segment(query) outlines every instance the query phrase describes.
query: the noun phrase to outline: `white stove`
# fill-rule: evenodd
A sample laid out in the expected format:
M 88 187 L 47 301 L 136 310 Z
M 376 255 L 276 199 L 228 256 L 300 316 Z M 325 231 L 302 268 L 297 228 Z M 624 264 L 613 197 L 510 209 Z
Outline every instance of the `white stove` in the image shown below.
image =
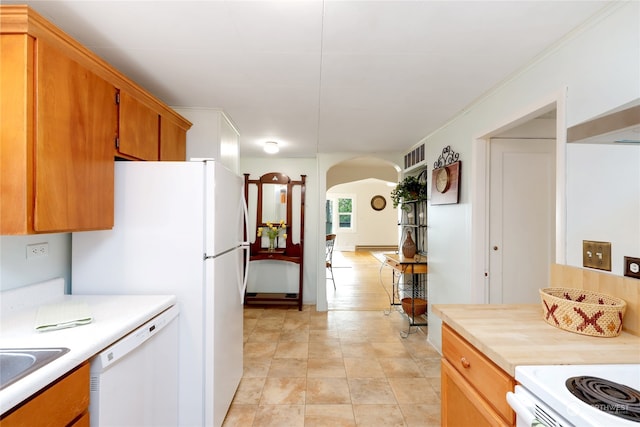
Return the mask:
M 536 425 L 551 427 L 640 427 L 640 364 L 621 364 L 619 365 L 573 365 L 517 366 L 515 372 L 515 378 L 518 383 L 514 393 L 508 393 L 507 400 L 517 414 L 517 427 Z M 590 400 L 589 404 L 581 399 Z M 602 393 L 604 400 L 599 400 Z M 598 396 L 598 400 L 594 400 L 594 396 Z

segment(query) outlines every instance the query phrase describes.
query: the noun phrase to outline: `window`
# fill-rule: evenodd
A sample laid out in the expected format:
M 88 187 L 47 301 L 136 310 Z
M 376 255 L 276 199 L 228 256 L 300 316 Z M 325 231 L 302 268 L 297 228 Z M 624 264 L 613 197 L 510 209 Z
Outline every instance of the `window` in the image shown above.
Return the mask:
M 338 219 L 339 229 L 353 229 L 353 198 L 338 198 Z
M 356 232 L 356 216 L 357 218 L 356 205 L 357 201 L 354 195 L 345 193 L 340 194 L 336 193 L 327 194 L 325 210 L 326 208 L 327 221 L 326 226 L 327 234 L 330 234 L 340 232 Z
M 334 201 L 332 200 L 326 200 L 326 206 L 325 204 L 326 214 L 326 222 L 325 226 L 326 230 L 326 234 L 332 234 L 334 233 L 333 226 L 333 214 L 334 210 L 333 207 Z

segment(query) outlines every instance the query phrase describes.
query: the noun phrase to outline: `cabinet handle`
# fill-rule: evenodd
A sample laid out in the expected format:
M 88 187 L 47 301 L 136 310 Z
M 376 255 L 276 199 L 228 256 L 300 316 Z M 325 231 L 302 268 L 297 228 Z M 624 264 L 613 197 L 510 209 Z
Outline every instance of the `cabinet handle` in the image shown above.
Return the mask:
M 460 362 L 465 369 L 468 369 L 470 366 L 470 362 L 464 357 L 463 356 L 460 360 Z

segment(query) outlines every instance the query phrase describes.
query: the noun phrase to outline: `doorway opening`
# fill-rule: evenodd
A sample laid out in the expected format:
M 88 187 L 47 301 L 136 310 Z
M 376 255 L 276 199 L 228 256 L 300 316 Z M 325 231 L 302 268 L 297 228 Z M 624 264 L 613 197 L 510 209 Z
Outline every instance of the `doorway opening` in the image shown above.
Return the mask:
M 472 296 L 474 302 L 498 304 L 505 303 L 539 303 L 538 289 L 549 284 L 549 266 L 558 259 L 561 243 L 558 239 L 563 229 L 564 190 L 563 183 L 565 134 L 558 131 L 564 121 L 564 103 L 560 97 L 533 109 L 529 114 L 512 120 L 476 141 L 474 159 L 476 170 L 474 188 L 474 210 L 472 244 L 475 254 L 472 260 L 473 279 Z
M 325 296 L 328 310 L 383 310 L 389 306 L 387 295 L 380 284 L 380 253 L 397 249 L 398 240 L 397 213 L 390 200 L 390 191 L 396 185 L 398 178 L 398 167 L 389 161 L 370 157 L 361 157 L 343 161 L 334 165 L 327 170 L 326 179 L 325 211 L 326 219 L 324 227 L 326 234 L 336 234 L 333 252 L 332 269 L 334 281 L 331 280 L 331 275 L 325 271 Z

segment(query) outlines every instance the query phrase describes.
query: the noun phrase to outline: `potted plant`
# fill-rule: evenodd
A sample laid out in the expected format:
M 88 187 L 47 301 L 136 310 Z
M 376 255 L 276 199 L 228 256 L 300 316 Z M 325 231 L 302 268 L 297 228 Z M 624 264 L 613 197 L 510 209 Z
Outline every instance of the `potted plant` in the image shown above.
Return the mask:
M 391 192 L 391 198 L 394 208 L 406 201 L 422 201 L 427 200 L 427 191 L 426 184 L 420 181 L 417 176 L 408 175 L 400 182 L 397 185 Z M 402 208 L 405 209 L 404 205 Z

